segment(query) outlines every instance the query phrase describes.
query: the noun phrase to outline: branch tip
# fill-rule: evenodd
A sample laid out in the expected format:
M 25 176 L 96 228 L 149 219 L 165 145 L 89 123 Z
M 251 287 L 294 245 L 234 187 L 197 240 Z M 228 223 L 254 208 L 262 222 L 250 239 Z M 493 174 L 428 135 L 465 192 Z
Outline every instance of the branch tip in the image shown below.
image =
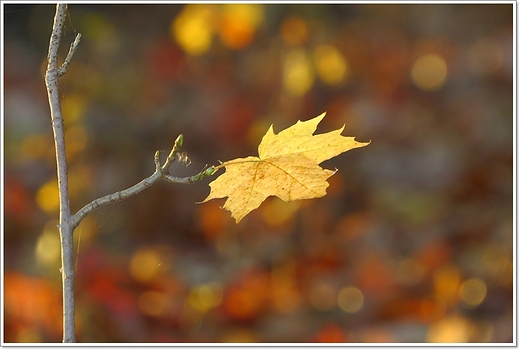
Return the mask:
M 184 139 L 183 134 L 180 134 L 175 141 L 174 146 L 175 148 L 176 146 L 178 150 L 181 146 L 182 147 Z
M 156 167 L 156 171 L 160 171 L 161 167 L 160 160 L 160 152 L 161 151 L 157 150 L 154 155 L 154 162 Z
M 60 77 L 66 74 L 68 66 L 79 44 L 81 37 L 81 33 L 78 33 L 75 38 L 74 42 L 70 45 L 69 51 L 65 60 L 61 66 L 58 70 L 58 76 Z
M 184 139 L 182 134 L 180 134 L 175 141 L 173 145 L 172 149 L 165 162 L 162 166 L 161 169 L 161 173 L 164 174 L 168 174 L 169 168 L 176 158 L 176 154 L 177 154 L 179 149 L 181 148 L 183 143 L 183 139 Z

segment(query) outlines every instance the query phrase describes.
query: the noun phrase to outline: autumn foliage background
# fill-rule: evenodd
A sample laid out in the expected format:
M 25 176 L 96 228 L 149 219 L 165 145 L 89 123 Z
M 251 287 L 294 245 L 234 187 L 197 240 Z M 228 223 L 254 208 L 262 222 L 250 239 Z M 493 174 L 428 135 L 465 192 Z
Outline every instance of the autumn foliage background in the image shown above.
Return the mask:
M 66 75 L 60 81 L 69 164 L 70 188 L 73 211 L 96 198 L 130 186 L 154 172 L 153 153 L 158 149 L 169 150 L 177 135 L 183 132 L 190 163 L 174 165 L 172 173 L 181 176 L 198 173 L 206 164 L 256 154 L 256 147 L 271 123 L 277 131 L 328 111 L 317 132 L 334 130 L 346 124 L 344 135 L 373 143 L 324 162 L 323 167 L 340 171 L 329 179 L 328 195 L 320 199 L 287 203 L 271 198 L 237 225 L 217 200 L 196 205 L 209 194 L 209 178 L 190 186 L 161 183 L 124 202 L 98 210 L 84 220 L 74 235 L 78 244 L 76 290 L 78 342 L 511 342 L 513 338 L 513 93 L 512 4 L 480 5 L 257 5 L 70 5 L 62 52 L 64 56 L 77 31 L 83 38 Z M 9 342 L 61 342 L 61 286 L 59 270 L 58 206 L 53 141 L 43 75 L 54 10 L 54 5 L 4 5 L 4 341 Z

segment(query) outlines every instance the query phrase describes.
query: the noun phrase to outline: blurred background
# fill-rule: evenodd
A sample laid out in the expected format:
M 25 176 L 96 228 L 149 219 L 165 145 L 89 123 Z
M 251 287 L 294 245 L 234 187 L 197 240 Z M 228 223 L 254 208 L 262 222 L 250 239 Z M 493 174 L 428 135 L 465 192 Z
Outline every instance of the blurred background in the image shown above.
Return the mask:
M 178 177 L 196 174 L 207 165 L 256 154 L 258 144 L 271 123 L 276 131 L 328 111 L 317 132 L 327 132 L 347 124 L 343 134 L 372 144 L 348 152 L 323 163 L 324 168 L 340 170 L 329 180 L 328 194 L 324 198 L 287 203 L 271 197 L 237 225 L 218 200 L 196 205 L 208 195 L 212 177 L 188 186 L 162 182 L 123 202 L 99 209 L 87 217 L 75 231 L 76 269 L 77 337 L 79 342 L 318 342 L 394 343 L 421 342 L 513 342 L 513 4 L 362 5 L 358 4 L 70 5 L 61 47 L 62 60 L 78 31 L 83 37 L 66 75 L 59 80 L 65 124 L 72 212 L 96 198 L 131 186 L 154 172 L 153 152 L 169 149 L 180 132 L 185 135 L 184 149 L 191 162 L 174 164 L 170 172 Z M 9 342 L 60 342 L 62 338 L 60 259 L 56 167 L 44 75 L 55 6 L 4 4 L 4 341 Z

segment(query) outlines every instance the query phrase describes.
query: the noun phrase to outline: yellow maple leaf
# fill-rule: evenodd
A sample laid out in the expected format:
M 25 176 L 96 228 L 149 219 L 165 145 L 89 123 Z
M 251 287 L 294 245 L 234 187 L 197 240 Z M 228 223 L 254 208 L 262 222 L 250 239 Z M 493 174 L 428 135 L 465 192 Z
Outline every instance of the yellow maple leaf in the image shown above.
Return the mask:
M 272 125 L 264 136 L 258 148 L 258 157 L 250 156 L 246 158 L 239 158 L 225 162 L 215 167 L 215 171 L 225 166 L 226 172 L 210 183 L 211 190 L 209 195 L 202 203 L 217 198 L 229 197 L 222 208 L 230 211 L 237 223 L 250 212 L 258 207 L 268 196 L 276 196 L 286 201 L 324 197 L 329 184 L 326 180 L 336 172 L 321 168 L 318 164 L 349 150 L 367 145 L 371 142 L 356 142 L 353 137 L 347 137 L 340 135 L 345 127 L 323 134 L 313 135 L 319 123 L 324 117 L 325 113 L 307 121 L 300 121 L 275 135 Z

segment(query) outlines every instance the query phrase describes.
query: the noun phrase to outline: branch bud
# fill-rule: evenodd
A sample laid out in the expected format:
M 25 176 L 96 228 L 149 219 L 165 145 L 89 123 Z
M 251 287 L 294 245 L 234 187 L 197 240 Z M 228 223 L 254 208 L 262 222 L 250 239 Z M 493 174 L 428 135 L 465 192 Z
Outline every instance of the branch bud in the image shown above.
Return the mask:
M 181 146 L 182 148 L 184 138 L 183 135 L 184 134 L 180 134 L 175 141 L 175 145 L 174 148 L 179 149 Z

